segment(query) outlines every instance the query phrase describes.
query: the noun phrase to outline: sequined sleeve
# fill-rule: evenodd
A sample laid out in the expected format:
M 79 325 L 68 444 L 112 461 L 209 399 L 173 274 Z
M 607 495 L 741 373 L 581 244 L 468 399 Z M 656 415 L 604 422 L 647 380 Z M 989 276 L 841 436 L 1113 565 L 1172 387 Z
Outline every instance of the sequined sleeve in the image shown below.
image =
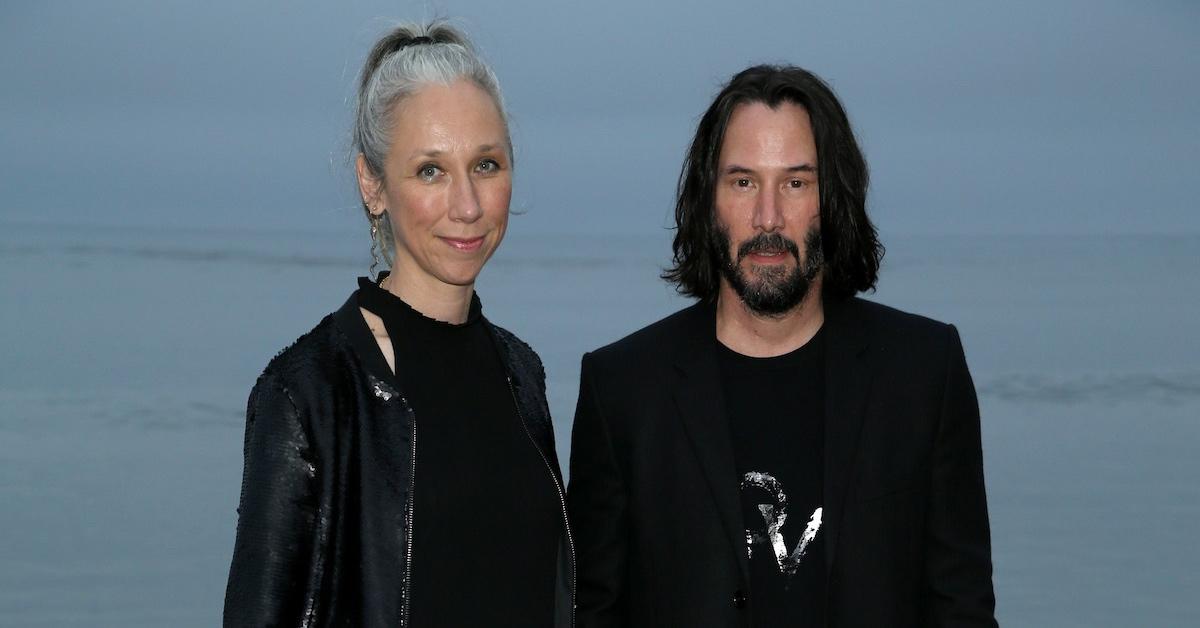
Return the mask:
M 304 600 L 313 599 L 310 580 L 316 516 L 316 468 L 302 417 L 286 388 L 269 374 L 263 374 L 251 393 L 248 404 L 244 448 L 244 470 L 238 514 L 237 532 L 224 609 L 224 626 L 303 626 L 311 611 Z

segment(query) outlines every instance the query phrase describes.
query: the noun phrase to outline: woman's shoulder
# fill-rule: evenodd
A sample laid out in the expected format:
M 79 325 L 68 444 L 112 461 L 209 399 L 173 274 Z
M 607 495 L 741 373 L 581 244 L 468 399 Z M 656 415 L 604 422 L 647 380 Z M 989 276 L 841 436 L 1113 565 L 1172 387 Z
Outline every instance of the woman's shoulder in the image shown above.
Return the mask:
M 270 360 L 263 372 L 282 379 L 290 379 L 294 376 L 306 374 L 315 369 L 319 369 L 323 360 L 331 351 L 335 351 L 338 345 L 332 315 L 327 315 L 310 330 L 281 350 Z
M 326 316 L 311 329 L 275 355 L 264 368 L 255 385 L 255 392 L 284 392 L 294 400 L 309 394 L 323 394 L 322 391 L 330 391 L 344 376 L 349 358 L 346 339 L 337 326 L 332 314 Z
M 510 331 L 487 320 L 486 323 L 499 344 L 503 355 L 510 367 L 516 370 L 528 372 L 543 380 L 545 379 L 544 369 L 540 358 L 536 351 L 527 343 Z

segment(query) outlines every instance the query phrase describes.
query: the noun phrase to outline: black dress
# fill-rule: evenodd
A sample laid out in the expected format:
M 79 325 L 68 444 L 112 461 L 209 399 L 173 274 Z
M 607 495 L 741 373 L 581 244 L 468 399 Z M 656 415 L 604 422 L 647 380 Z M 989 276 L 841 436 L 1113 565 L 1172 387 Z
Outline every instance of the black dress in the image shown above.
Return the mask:
M 481 304 L 476 295 L 472 300 L 467 321 L 455 325 L 426 317 L 399 298 L 364 278 L 360 282 L 359 305 L 382 318 L 396 354 L 396 383 L 419 418 L 414 495 L 411 626 L 550 626 L 553 622 L 554 561 L 562 522 L 555 487 L 546 481 L 546 464 L 522 425 L 504 369 L 491 336 L 483 324 Z

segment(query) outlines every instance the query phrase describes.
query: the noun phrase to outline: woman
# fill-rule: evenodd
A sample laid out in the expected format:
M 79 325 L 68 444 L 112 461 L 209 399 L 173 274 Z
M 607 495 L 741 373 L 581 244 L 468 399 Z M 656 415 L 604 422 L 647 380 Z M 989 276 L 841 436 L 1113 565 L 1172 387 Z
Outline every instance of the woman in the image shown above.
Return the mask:
M 247 414 L 244 473 L 237 536 L 225 604 L 226 626 L 548 626 L 572 621 L 573 557 L 540 360 L 526 344 L 484 318 L 473 282 L 506 233 L 511 187 L 512 150 L 497 80 L 460 33 L 444 24 L 398 27 L 376 44 L 362 72 L 354 133 L 357 177 L 373 240 L 372 255 L 391 264 L 376 280 L 360 279 L 348 302 L 270 362 L 251 393 Z

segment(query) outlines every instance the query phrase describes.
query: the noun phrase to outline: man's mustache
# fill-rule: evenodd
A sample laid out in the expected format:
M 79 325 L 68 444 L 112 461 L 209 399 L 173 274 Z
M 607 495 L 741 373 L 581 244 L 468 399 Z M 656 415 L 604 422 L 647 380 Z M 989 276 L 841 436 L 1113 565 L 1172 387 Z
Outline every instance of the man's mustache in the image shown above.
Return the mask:
M 737 260 L 739 264 L 746 256 L 757 253 L 773 253 L 785 250 L 791 253 L 794 258 L 799 262 L 799 249 L 795 242 L 779 233 L 760 233 L 752 238 L 743 242 L 739 247 L 737 253 Z

